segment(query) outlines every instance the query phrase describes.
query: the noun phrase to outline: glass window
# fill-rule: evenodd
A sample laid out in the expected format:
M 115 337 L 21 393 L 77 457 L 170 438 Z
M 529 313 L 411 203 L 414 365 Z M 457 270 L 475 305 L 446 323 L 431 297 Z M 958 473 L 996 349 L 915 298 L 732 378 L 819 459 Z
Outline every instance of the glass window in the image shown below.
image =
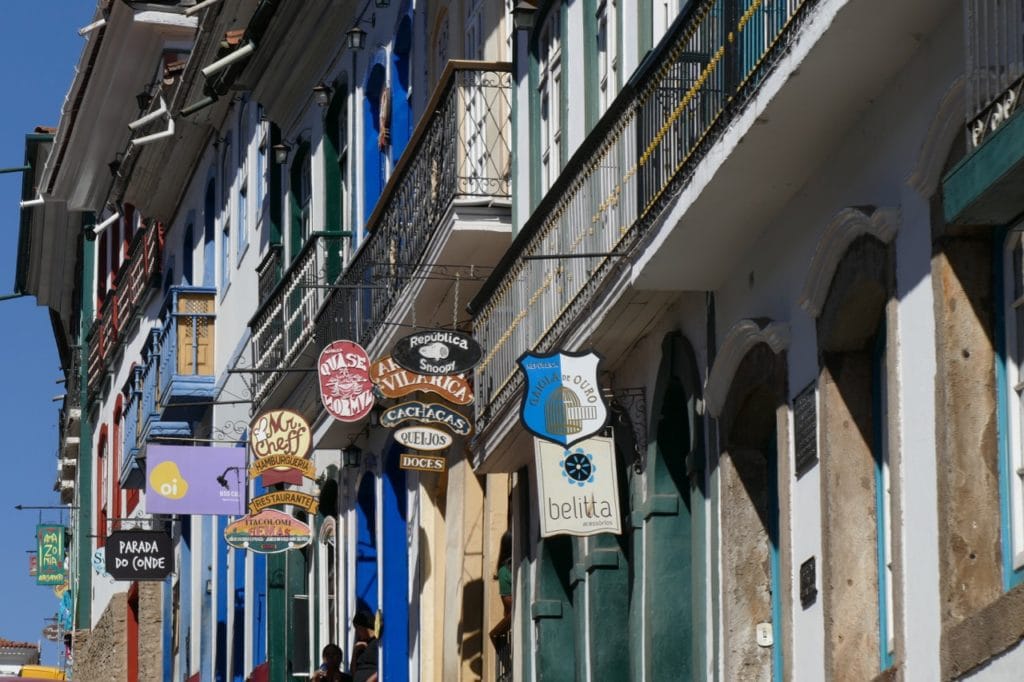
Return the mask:
M 221 246 L 221 296 L 225 294 L 230 283 L 230 258 L 229 258 L 231 242 L 230 234 L 231 230 L 230 219 L 226 219 L 223 224 Z
M 1005 248 L 1004 275 L 1005 364 L 1008 406 L 1007 415 L 1009 441 L 1007 450 L 1005 471 L 1008 479 L 1002 486 L 1007 493 L 1007 499 L 1003 501 L 1005 520 L 1004 525 L 1009 531 L 1009 537 L 1004 540 L 1010 565 L 1006 568 L 1012 574 L 1024 568 L 1024 478 L 1024 437 L 1022 425 L 1024 421 L 1024 246 L 1022 242 L 1022 230 L 1010 231 Z
M 617 8 L 615 0 L 601 0 L 597 10 L 597 43 L 599 94 L 599 113 L 606 111 L 617 90 L 617 73 L 618 65 L 616 21 L 617 15 Z
M 538 76 L 537 91 L 540 120 L 540 140 L 542 191 L 546 192 L 557 177 L 560 169 L 561 136 L 560 119 L 561 85 L 561 39 L 560 22 L 561 6 L 556 3 L 551 8 L 541 28 L 538 40 Z

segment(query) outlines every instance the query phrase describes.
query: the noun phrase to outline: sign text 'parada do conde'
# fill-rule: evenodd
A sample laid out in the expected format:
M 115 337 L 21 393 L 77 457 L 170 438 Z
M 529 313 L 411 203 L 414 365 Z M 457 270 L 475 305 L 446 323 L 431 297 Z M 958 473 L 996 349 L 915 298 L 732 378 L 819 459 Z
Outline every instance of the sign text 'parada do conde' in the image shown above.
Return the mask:
M 130 531 L 114 531 L 107 537 L 105 545 L 105 567 L 108 574 L 115 579 L 121 581 L 161 581 L 174 571 L 174 548 L 172 540 L 166 532 L 158 531 L 128 530 Z
M 371 365 L 371 378 L 382 395 L 388 398 L 399 398 L 418 391 L 433 392 L 449 402 L 459 405 L 467 405 L 473 401 L 473 392 L 467 380 L 462 375 L 429 376 L 411 372 L 401 367 L 390 357 L 386 357 Z
M 366 417 L 374 406 L 375 398 L 369 372 L 370 361 L 366 352 L 359 344 L 345 340 L 337 340 L 325 347 L 321 353 L 317 364 L 321 399 L 323 404 L 328 413 L 338 420 L 344 422 L 356 422 Z
M 255 418 L 251 424 L 250 449 L 257 460 L 249 467 L 249 475 L 253 477 L 272 470 L 281 471 L 296 470 L 308 478 L 315 478 L 315 465 L 306 459 L 310 449 L 312 438 L 310 427 L 302 416 L 289 410 L 270 410 Z M 288 479 L 281 482 L 296 482 Z M 268 481 L 264 480 L 265 484 L 270 485 Z
M 468 418 L 446 406 L 436 403 L 426 403 L 418 401 L 410 401 L 389 407 L 380 414 L 380 425 L 389 428 L 394 428 L 408 421 L 445 426 L 453 432 L 462 436 L 468 436 L 471 432 L 472 427 Z
M 526 381 L 520 412 L 521 421 L 526 429 L 538 437 L 566 447 L 599 433 L 604 427 L 608 418 L 608 410 L 598 383 L 598 367 L 601 357 L 594 351 L 578 353 L 560 351 L 542 355 L 524 353 L 518 360 Z
M 540 439 L 535 440 L 540 528 L 541 536 L 566 535 L 584 536 L 605 533 L 621 534 L 621 521 L 613 440 L 609 438 L 593 437 L 568 448 Z
M 274 509 L 265 509 L 257 514 L 244 517 L 228 525 L 225 530 L 224 537 L 228 544 L 237 548 L 250 550 L 259 553 L 274 553 L 303 547 L 311 543 L 312 533 L 308 525 L 281 511 Z
M 458 331 L 438 329 L 414 333 L 399 339 L 393 348 L 392 356 L 396 363 L 410 372 L 426 375 L 445 375 L 465 373 L 478 364 L 482 356 L 482 349 L 471 335 Z

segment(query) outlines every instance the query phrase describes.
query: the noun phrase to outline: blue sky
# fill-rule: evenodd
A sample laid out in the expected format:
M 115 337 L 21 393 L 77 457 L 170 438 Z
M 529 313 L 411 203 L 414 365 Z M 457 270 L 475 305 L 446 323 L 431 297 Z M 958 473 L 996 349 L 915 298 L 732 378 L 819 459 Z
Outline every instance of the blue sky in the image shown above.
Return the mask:
M 59 505 L 59 498 L 52 489 L 56 476 L 57 425 L 59 404 L 51 399 L 65 391 L 63 385 L 54 382 L 62 376 L 46 308 L 39 307 L 33 297 L 0 302 L 0 433 L 4 434 L 0 462 L 3 466 L 4 494 L 0 496 L 0 527 L 4 528 L 0 567 L 0 638 L 34 643 L 43 640 L 43 663 L 58 664 L 58 646 L 41 639 L 45 618 L 55 615 L 58 604 L 51 588 L 37 586 L 28 573 L 28 550 L 34 549 L 35 524 L 60 521 L 61 511 L 15 511 L 14 505 Z M 20 166 L 24 159 L 24 136 L 37 125 L 57 125 L 61 104 L 70 84 L 85 40 L 76 31 L 90 21 L 96 4 L 90 0 L 61 0 L 47 3 L 5 3 L 4 21 L 0 23 L 0 89 L 5 103 L 0 109 L 0 167 Z M 21 174 L 0 174 L 0 240 L 0 294 L 13 290 L 16 260 Z

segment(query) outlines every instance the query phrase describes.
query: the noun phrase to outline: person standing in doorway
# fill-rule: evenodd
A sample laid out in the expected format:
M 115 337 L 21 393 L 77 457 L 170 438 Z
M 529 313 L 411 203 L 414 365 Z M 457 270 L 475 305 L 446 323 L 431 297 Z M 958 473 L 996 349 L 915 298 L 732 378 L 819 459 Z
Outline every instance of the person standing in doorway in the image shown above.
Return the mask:
M 343 653 L 340 647 L 333 643 L 329 643 L 323 648 L 322 655 L 322 665 L 311 677 L 312 682 L 352 682 L 352 676 L 347 673 L 341 671 L 341 664 L 344 658 Z
M 352 620 L 355 628 L 355 640 L 352 669 L 354 682 L 378 682 L 379 645 L 378 638 L 379 634 L 376 630 L 373 617 L 367 611 L 358 611 Z

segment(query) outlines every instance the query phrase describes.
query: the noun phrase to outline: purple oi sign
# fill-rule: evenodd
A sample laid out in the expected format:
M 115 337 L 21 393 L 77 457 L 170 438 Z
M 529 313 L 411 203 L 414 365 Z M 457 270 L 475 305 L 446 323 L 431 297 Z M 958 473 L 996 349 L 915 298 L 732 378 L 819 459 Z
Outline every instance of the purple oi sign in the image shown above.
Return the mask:
M 209 447 L 177 446 L 150 444 L 147 449 L 146 512 L 150 514 L 163 513 L 239 516 L 246 514 L 245 487 L 247 480 L 245 465 L 246 449 L 241 447 Z

